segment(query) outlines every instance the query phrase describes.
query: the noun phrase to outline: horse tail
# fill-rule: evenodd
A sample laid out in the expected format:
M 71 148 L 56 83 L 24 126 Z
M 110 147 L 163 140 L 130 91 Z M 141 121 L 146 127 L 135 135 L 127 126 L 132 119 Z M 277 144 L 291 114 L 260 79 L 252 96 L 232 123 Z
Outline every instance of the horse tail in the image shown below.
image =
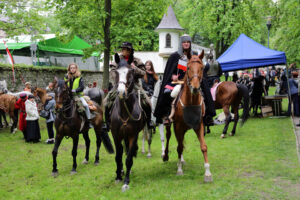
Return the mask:
M 242 94 L 243 100 L 243 109 L 242 120 L 241 125 L 243 125 L 247 120 L 249 116 L 249 93 L 248 89 L 245 85 L 241 84 L 237 84 L 238 91 L 241 96 Z
M 114 149 L 111 141 L 107 132 L 108 131 L 102 130 L 101 131 L 101 138 L 105 147 L 105 148 L 109 154 L 113 154 L 114 153 Z

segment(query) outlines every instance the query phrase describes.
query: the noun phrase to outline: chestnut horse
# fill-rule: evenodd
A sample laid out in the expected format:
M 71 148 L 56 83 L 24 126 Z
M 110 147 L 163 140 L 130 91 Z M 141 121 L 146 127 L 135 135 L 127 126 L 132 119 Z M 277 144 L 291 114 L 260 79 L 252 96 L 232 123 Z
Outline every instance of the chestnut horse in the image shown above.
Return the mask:
M 5 113 L 8 113 L 10 117 L 13 121 L 13 123 L 10 130 L 11 133 L 15 133 L 17 129 L 18 117 L 18 110 L 15 109 L 15 104 L 17 100 L 17 97 L 13 95 L 9 94 L 3 94 L 1 95 L 0 96 L 0 113 L 5 116 Z M 8 124 L 6 120 L 6 118 L 4 118 L 4 120 L 7 126 Z
M 249 93 L 248 89 L 245 85 L 241 84 L 237 84 L 233 82 L 229 81 L 224 81 L 226 82 L 221 82 L 217 88 L 216 93 L 215 109 L 223 109 L 224 113 L 226 117 L 225 124 L 221 138 L 224 138 L 227 132 L 229 124 L 231 120 L 230 107 L 231 106 L 232 111 L 234 114 L 234 123 L 232 131 L 229 135 L 233 136 L 235 135 L 237 123 L 239 118 L 239 112 L 238 114 L 240 104 L 242 99 L 243 99 L 243 111 L 241 125 L 245 123 L 249 116 Z M 211 133 L 208 125 L 207 128 L 207 133 Z
M 126 160 L 126 167 L 127 169 L 124 181 L 124 185 L 122 187 L 122 191 L 125 191 L 129 189 L 129 185 L 130 179 L 131 168 L 133 164 L 133 157 L 136 157 L 138 148 L 137 143 L 138 135 L 140 131 L 144 128 L 146 121 L 145 114 L 142 109 L 140 99 L 139 91 L 134 88 L 135 81 L 134 72 L 130 65 L 133 60 L 132 55 L 127 61 L 119 58 L 118 54 L 115 55 L 115 60 L 118 65 L 117 70 L 115 70 L 116 76 L 116 82 L 117 90 L 118 94 L 114 102 L 111 112 L 111 130 L 114 140 L 116 151 L 115 161 L 117 166 L 116 175 L 116 182 L 122 181 L 123 164 L 122 160 L 123 152 L 123 148 L 122 141 L 124 141 L 127 155 Z
M 72 91 L 67 86 L 67 84 L 64 80 L 54 81 L 55 90 L 56 110 L 57 116 L 55 120 L 56 135 L 55 140 L 55 144 L 52 152 L 53 158 L 53 166 L 52 175 L 57 176 L 58 174 L 57 163 L 56 159 L 59 147 L 63 138 L 66 137 L 71 137 L 73 140 L 73 147 L 72 151 L 73 161 L 73 166 L 71 174 L 76 173 L 77 164 L 76 159 L 77 153 L 77 149 L 79 138 L 79 134 L 82 133 L 85 141 L 86 149 L 85 160 L 84 158 L 83 164 L 87 164 L 89 159 L 89 154 L 90 140 L 88 134 L 89 129 L 89 125 L 79 114 L 76 109 L 76 103 L 72 96 Z M 95 164 L 99 164 L 99 151 L 102 139 L 105 147 L 109 153 L 113 153 L 114 151 L 110 140 L 106 132 L 102 131 L 103 113 L 101 108 L 99 104 L 93 103 L 96 105 L 97 109 L 95 113 L 94 112 L 95 116 L 92 120 L 92 124 L 94 128 L 97 140 L 96 142 L 97 146 L 96 154 L 95 159 Z
M 204 163 L 205 173 L 204 182 L 212 182 L 212 175 L 210 171 L 210 166 L 208 161 L 207 150 L 207 146 L 205 142 L 204 135 L 204 127 L 203 118 L 205 110 L 204 99 L 201 94 L 201 90 L 200 86 L 203 75 L 203 70 L 204 68 L 202 60 L 204 54 L 204 50 L 199 56 L 193 55 L 189 60 L 187 64 L 187 71 L 184 78 L 184 82 L 183 87 L 177 98 L 177 102 L 175 103 L 174 128 L 175 134 L 178 144 L 177 148 L 178 156 L 178 164 L 177 175 L 182 175 L 183 171 L 182 167 L 183 163 L 182 155 L 184 146 L 183 144 L 184 138 L 186 131 L 192 128 L 196 134 L 200 143 L 201 150 L 203 154 L 204 158 Z M 167 134 L 166 132 L 167 142 L 165 152 L 163 159 L 164 161 L 168 161 L 169 157 L 168 156 L 169 142 L 171 134 L 170 126 L 166 126 Z

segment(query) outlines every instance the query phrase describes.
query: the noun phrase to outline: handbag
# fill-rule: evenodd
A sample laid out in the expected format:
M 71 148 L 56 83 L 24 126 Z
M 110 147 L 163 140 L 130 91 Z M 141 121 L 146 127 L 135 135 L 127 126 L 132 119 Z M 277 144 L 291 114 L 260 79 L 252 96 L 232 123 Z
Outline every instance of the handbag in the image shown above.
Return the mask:
M 46 118 L 46 119 L 50 117 L 50 111 L 46 110 L 42 110 L 39 115 L 44 118 Z

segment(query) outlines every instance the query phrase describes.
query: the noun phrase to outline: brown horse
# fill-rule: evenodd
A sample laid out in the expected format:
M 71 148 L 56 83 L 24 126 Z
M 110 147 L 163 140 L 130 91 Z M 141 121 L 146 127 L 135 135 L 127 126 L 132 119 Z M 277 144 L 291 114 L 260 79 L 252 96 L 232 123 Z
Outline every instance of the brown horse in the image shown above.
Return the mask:
M 122 187 L 122 191 L 125 191 L 129 189 L 130 176 L 131 168 L 133 164 L 133 157 L 136 157 L 137 151 L 138 150 L 137 141 L 139 132 L 144 128 L 146 120 L 145 115 L 141 107 L 140 102 L 140 96 L 137 90 L 134 89 L 134 81 L 135 83 L 134 71 L 130 67 L 131 62 L 134 60 L 131 56 L 128 61 L 128 62 L 124 59 L 120 60 L 119 56 L 116 53 L 115 60 L 118 65 L 116 72 L 116 85 L 118 88 L 118 94 L 113 105 L 111 113 L 111 130 L 114 140 L 116 151 L 116 155 L 115 159 L 117 167 L 116 174 L 116 182 L 122 181 L 123 161 L 122 163 L 123 149 L 122 141 L 126 142 L 125 143 L 126 151 L 127 155 L 126 160 L 126 167 L 127 169 L 125 177 L 124 184 Z
M 11 119 L 13 119 L 13 124 L 11 127 L 11 128 L 10 132 L 13 133 L 17 130 L 18 114 L 18 110 L 15 110 L 15 105 L 17 98 L 16 96 L 9 94 L 4 94 L 0 95 L 0 110 L 1 114 L 8 113 Z M 7 126 L 7 123 L 6 118 L 4 118 L 6 123 Z
M 229 135 L 234 136 L 235 135 L 237 123 L 239 118 L 239 114 L 238 112 L 241 101 L 243 98 L 243 112 L 241 126 L 245 123 L 249 116 L 249 94 L 248 89 L 245 85 L 241 84 L 237 84 L 233 82 L 229 81 L 225 81 L 220 83 L 216 91 L 216 95 L 215 108 L 218 109 L 223 109 L 226 119 L 225 124 L 221 138 L 224 138 L 227 132 L 230 121 L 231 121 L 230 106 L 234 114 L 234 123 L 232 131 Z M 207 128 L 207 133 L 211 133 L 208 125 Z
M 176 104 L 174 119 L 174 128 L 175 134 L 178 144 L 177 148 L 178 156 L 178 166 L 177 175 L 182 175 L 183 173 L 182 167 L 183 161 L 182 156 L 184 145 L 183 147 L 184 136 L 187 130 L 192 128 L 195 132 L 197 136 L 200 143 L 201 150 L 203 154 L 204 158 L 205 177 L 204 180 L 206 182 L 212 182 L 212 175 L 209 168 L 210 166 L 208 162 L 207 153 L 207 146 L 204 139 L 204 127 L 203 118 L 205 110 L 204 100 L 201 94 L 201 90 L 200 86 L 203 74 L 203 68 L 204 68 L 202 60 L 204 54 L 203 50 L 199 56 L 193 55 L 189 60 L 187 66 L 187 71 L 185 75 L 184 80 L 183 88 L 178 96 Z M 168 155 L 169 142 L 171 134 L 170 126 L 166 126 L 167 134 L 167 141 L 164 158 L 162 159 L 167 162 L 169 158 Z
M 79 138 L 79 134 L 82 133 L 85 141 L 86 149 L 85 160 L 84 158 L 83 164 L 87 164 L 89 158 L 89 154 L 90 140 L 88 134 L 89 128 L 89 124 L 79 114 L 76 109 L 76 103 L 72 96 L 72 92 L 67 86 L 66 82 L 63 80 L 56 81 L 55 79 L 54 83 L 55 87 L 55 95 L 57 116 L 55 120 L 56 135 L 55 140 L 55 144 L 52 152 L 53 158 L 53 166 L 52 175 L 54 176 L 58 175 L 57 163 L 56 159 L 59 147 L 64 136 L 65 137 L 71 137 L 73 140 L 73 147 L 72 151 L 73 161 L 73 166 L 71 174 L 76 173 L 77 164 L 76 159 L 78 142 Z M 95 159 L 95 164 L 99 164 L 99 151 L 102 139 L 106 149 L 110 153 L 114 152 L 111 142 L 106 132 L 102 131 L 103 113 L 101 108 L 99 104 L 93 103 L 98 109 L 94 112 L 95 116 L 92 120 L 92 124 L 94 128 L 97 140 L 96 142 L 97 146 L 96 154 Z

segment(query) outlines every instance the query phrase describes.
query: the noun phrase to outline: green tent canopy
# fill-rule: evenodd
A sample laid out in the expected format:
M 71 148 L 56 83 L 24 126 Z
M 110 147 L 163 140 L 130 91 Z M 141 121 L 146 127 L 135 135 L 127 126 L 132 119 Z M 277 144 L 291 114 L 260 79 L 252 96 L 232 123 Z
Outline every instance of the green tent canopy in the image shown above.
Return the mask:
M 88 43 L 76 36 L 69 42 L 65 43 L 57 39 L 54 34 L 46 34 L 41 36 L 45 39 L 37 41 L 38 52 L 40 56 L 46 55 L 67 56 L 72 56 L 77 55 L 84 56 L 83 49 L 91 47 Z M 7 43 L 8 48 L 12 53 L 14 55 L 24 55 L 31 56 L 30 47 L 32 43 L 31 40 L 31 36 L 27 35 L 22 36 L 18 36 L 13 39 L 4 39 Z M 0 45 L 0 53 L 5 54 L 6 50 L 4 43 L 2 42 Z M 99 56 L 99 53 L 95 52 L 91 56 Z

